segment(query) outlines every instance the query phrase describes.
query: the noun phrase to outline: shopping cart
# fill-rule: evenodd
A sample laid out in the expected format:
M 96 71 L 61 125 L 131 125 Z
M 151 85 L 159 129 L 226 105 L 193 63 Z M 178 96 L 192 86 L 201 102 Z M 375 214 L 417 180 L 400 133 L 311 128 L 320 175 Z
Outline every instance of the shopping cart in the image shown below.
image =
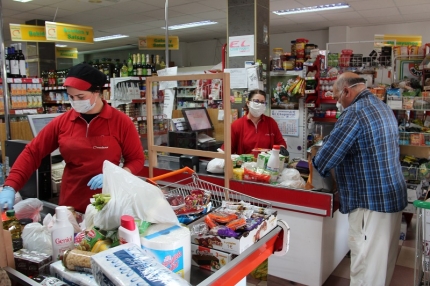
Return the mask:
M 429 286 L 430 284 L 430 200 L 425 201 L 415 200 L 414 205 L 417 209 L 416 237 L 416 249 L 414 281 L 414 286 L 422 286 L 420 285 Z
M 218 185 L 199 179 L 198 175 L 190 168 L 187 167 L 174 171 L 152 178 L 145 179 L 146 181 L 159 187 L 162 191 L 166 193 L 179 194 L 185 197 L 191 194 L 191 191 L 198 190 L 210 191 L 212 207 L 216 208 L 221 206 L 223 201 L 237 202 L 242 201 L 253 204 L 252 205 L 264 208 L 270 208 L 272 207 L 271 203 L 257 198 L 252 197 Z M 191 176 L 172 183 L 156 183 L 156 182 L 183 173 L 187 173 Z

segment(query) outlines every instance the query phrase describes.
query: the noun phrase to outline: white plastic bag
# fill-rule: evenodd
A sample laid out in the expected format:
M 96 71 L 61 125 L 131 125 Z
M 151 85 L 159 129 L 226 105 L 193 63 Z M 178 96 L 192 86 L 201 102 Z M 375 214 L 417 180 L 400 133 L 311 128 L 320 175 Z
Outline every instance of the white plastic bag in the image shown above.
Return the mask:
M 51 232 L 51 230 L 54 224 L 56 219 L 56 215 L 52 216 L 51 214 L 47 214 L 44 219 L 43 221 L 43 225 Z M 68 219 L 69 221 L 72 225 L 74 229 L 74 233 L 77 233 L 82 231 L 81 227 L 79 225 L 76 220 L 75 216 L 73 215 L 71 211 L 68 211 Z
M 30 218 L 34 221 L 32 222 L 37 222 L 41 220 L 40 212 L 43 208 L 43 203 L 39 200 L 36 198 L 30 198 L 23 200 L 14 205 L 15 214 L 17 218 L 17 219 Z
M 216 158 L 208 162 L 207 169 L 208 172 L 213 173 L 223 173 L 224 171 L 225 160 L 224 159 Z
M 48 255 L 52 255 L 52 248 L 51 235 L 47 227 L 37 222 L 35 222 L 26 225 L 24 229 L 22 234 L 23 244 L 24 248 L 32 251 L 36 251 L 44 253 Z
M 89 204 L 86 209 L 85 214 L 85 218 L 83 222 L 82 226 L 84 226 L 84 230 L 86 230 L 88 231 L 92 229 L 94 225 L 94 218 L 97 212 L 97 211 L 93 205 L 91 204 Z
M 111 198 L 101 211 L 98 211 L 94 217 L 94 225 L 103 230 L 112 230 L 117 229 L 120 225 L 120 217 L 123 215 L 130 215 L 137 219 L 153 223 L 165 223 L 180 224 L 173 210 L 165 198 L 161 190 L 157 187 L 148 183 L 119 167 L 113 164 L 108 161 L 104 161 L 103 168 L 103 184 L 102 193 L 106 194 L 110 194 Z
M 291 168 L 288 168 L 283 170 L 277 181 L 283 186 L 293 188 L 300 189 L 304 189 L 306 184 L 304 180 L 300 175 L 299 171 L 295 169 Z

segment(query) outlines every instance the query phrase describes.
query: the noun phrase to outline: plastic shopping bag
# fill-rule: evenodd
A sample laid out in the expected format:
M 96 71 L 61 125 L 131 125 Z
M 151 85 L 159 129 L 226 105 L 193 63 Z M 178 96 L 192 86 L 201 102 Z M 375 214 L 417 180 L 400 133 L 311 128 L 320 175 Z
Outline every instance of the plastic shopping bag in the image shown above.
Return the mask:
M 23 200 L 14 205 L 15 214 L 17 218 L 18 219 L 29 218 L 33 220 L 33 222 L 37 222 L 41 220 L 40 212 L 43 208 L 43 204 L 39 199 L 35 198 L 30 198 Z
M 148 183 L 108 161 L 104 161 L 103 168 L 103 184 L 102 193 L 109 194 L 111 198 L 107 204 L 99 211 L 94 215 L 94 226 L 104 230 L 112 230 L 117 229 L 120 225 L 120 217 L 123 215 L 130 215 L 139 220 L 154 223 L 165 223 L 180 224 L 173 210 L 165 198 L 161 190 L 157 187 Z
M 223 173 L 224 171 L 225 160 L 224 159 L 216 158 L 208 162 L 207 168 L 207 172 L 214 173 Z
M 47 227 L 37 222 L 31 223 L 26 225 L 24 229 L 22 234 L 23 244 L 24 248 L 30 251 L 37 251 L 48 255 L 52 255 L 52 250 L 51 235 Z
M 43 221 L 43 225 L 51 232 L 51 230 L 54 225 L 56 219 L 56 215 L 52 216 L 51 214 L 47 214 L 44 219 Z M 77 222 L 75 217 L 71 211 L 68 211 L 68 219 L 69 221 L 72 225 L 74 229 L 74 233 L 77 233 L 83 231 Z

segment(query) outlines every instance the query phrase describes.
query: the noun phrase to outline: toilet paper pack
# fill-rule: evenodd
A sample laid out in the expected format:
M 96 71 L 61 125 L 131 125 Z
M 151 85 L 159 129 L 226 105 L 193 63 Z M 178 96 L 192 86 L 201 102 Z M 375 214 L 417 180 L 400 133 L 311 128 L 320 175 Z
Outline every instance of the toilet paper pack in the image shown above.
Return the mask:
M 145 255 L 141 248 L 131 243 L 127 243 L 104 251 L 92 256 L 91 263 L 93 274 L 97 283 L 102 286 L 118 285 L 116 286 L 136 285 L 143 286 L 147 285 L 168 286 L 189 286 L 190 284 L 179 276 L 168 269 L 159 263 L 153 258 Z

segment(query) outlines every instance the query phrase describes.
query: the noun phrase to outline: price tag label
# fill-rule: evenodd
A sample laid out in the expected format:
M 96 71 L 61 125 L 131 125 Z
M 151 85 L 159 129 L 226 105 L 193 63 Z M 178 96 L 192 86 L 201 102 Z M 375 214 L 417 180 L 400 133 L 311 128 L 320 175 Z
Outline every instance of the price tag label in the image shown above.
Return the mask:
M 138 122 L 139 121 L 142 121 L 142 117 L 137 117 Z
M 145 121 L 147 120 L 147 117 L 143 116 L 145 117 L 142 117 L 142 120 Z
M 134 118 L 132 117 L 128 117 L 133 121 L 134 121 Z
M 23 110 L 15 110 L 15 114 L 23 114 Z
M 16 83 L 22 83 L 22 79 L 20 78 L 15 78 L 14 81 Z
M 36 78 L 33 78 L 32 81 L 32 83 L 40 83 L 40 80 Z

